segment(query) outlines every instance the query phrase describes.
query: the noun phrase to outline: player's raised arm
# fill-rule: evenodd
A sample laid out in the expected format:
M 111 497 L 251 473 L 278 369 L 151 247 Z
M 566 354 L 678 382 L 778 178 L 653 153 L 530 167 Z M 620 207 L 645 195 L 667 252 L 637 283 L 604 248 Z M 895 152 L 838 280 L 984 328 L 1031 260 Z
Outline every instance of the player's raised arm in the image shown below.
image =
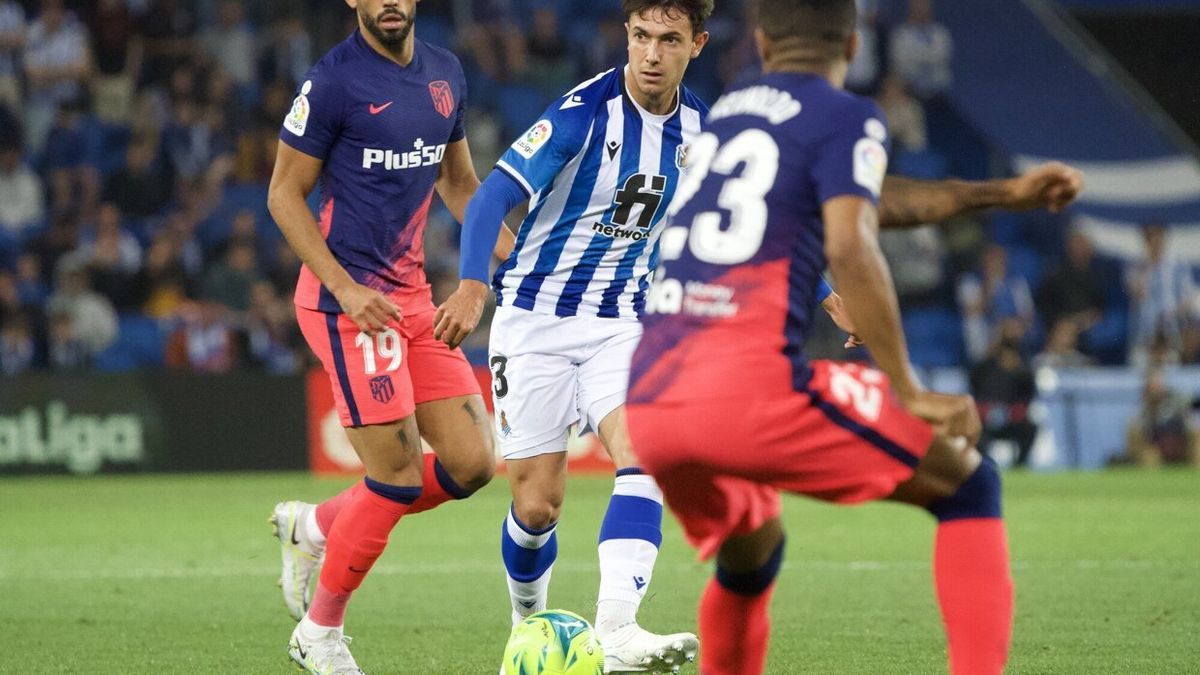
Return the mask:
M 389 320 L 401 318 L 400 310 L 382 294 L 357 283 L 335 259 L 324 239 L 306 201 L 318 178 L 322 165 L 321 161 L 280 141 L 268 195 L 269 211 L 290 245 L 304 264 L 315 274 L 338 301 L 345 313 L 365 332 L 374 334 L 383 329 Z
M 941 222 L 967 212 L 991 208 L 1001 208 L 1017 211 L 1044 208 L 1056 213 L 1071 203 L 1083 189 L 1083 177 L 1079 170 L 1058 162 L 1048 162 L 1012 178 L 981 181 L 945 180 L 927 181 L 895 176 L 886 176 L 879 202 L 879 224 L 885 228 L 901 228 Z

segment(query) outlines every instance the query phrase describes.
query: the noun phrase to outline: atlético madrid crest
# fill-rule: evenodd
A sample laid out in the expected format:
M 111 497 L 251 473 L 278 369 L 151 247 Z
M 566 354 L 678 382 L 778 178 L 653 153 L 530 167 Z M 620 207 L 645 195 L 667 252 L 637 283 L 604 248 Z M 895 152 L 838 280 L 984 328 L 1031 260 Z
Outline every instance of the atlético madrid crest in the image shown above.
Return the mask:
M 442 80 L 430 82 L 429 87 L 434 107 L 444 118 L 449 118 L 455 107 L 454 97 L 449 82 Z

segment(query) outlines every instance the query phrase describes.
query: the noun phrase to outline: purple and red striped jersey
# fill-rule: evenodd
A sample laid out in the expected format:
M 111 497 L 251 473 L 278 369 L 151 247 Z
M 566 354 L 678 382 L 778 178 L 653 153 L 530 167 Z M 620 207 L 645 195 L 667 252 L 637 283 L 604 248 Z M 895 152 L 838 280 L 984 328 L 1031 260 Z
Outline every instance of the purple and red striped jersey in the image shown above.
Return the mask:
M 434 186 L 448 144 L 464 139 L 465 78 L 459 60 L 448 51 L 415 38 L 413 60 L 403 67 L 373 50 L 357 31 L 326 54 L 306 75 L 281 130 L 280 139 L 297 150 L 321 160 L 319 226 L 332 254 L 356 281 L 386 295 L 402 308 L 431 303 L 430 287 L 424 271 L 423 235 Z M 297 306 L 340 314 L 340 305 L 306 266 L 301 271 L 295 297 Z
M 856 196 L 877 204 L 887 165 L 887 134 L 883 116 L 872 101 L 834 88 L 825 78 L 807 74 L 774 73 L 723 96 L 711 109 L 705 132 L 690 150 L 684 174 L 668 212 L 669 223 L 660 239 L 662 264 L 651 291 L 643 321 L 646 330 L 632 362 L 629 402 L 634 403 L 724 397 L 739 383 L 754 383 L 790 363 L 791 373 L 781 379 L 802 390 L 810 374 L 803 350 L 825 264 L 822 204 L 836 196 Z

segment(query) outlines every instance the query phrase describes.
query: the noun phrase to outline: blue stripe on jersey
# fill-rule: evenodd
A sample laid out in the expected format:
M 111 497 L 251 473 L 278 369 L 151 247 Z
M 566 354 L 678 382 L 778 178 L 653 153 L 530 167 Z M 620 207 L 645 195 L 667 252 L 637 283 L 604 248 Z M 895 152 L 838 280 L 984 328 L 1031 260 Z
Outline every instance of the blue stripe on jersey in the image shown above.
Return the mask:
M 340 386 L 342 390 L 344 400 L 351 418 L 352 426 L 362 426 L 362 423 L 354 397 L 345 360 L 338 324 L 340 314 L 326 313 L 327 328 L 330 340 L 331 352 Z
M 898 443 L 886 437 L 876 429 L 863 424 L 846 414 L 835 405 L 824 399 L 819 392 L 811 388 L 805 389 L 815 406 L 833 423 L 853 433 L 902 464 L 915 469 L 919 462 L 919 458 L 914 455 Z
M 678 182 L 678 172 L 667 172 L 664 167 L 671 167 L 675 161 L 677 148 L 682 142 L 682 114 L 683 108 L 681 104 L 674 116 L 664 124 L 660 152 L 659 172 L 663 174 L 674 174 L 667 182 L 666 190 L 652 222 L 657 224 L 661 215 L 669 205 Z M 619 300 L 632 275 L 634 266 L 646 247 L 649 236 L 631 244 L 620 262 L 613 280 L 604 292 L 598 313 L 600 317 L 614 318 L 619 316 Z M 639 297 L 634 297 L 635 309 L 639 301 L 644 305 L 644 291 L 639 283 Z
M 622 122 L 623 132 L 620 170 L 616 186 L 618 190 L 622 189 L 629 177 L 637 173 L 640 169 L 643 122 L 641 116 L 632 106 L 627 104 L 622 100 L 624 114 Z M 603 222 L 611 225 L 617 206 L 615 199 L 604 213 Z
M 518 231 L 513 250 L 508 259 L 500 265 L 494 275 L 493 284 L 497 305 L 503 306 L 503 280 L 507 272 L 511 271 L 516 265 L 522 250 L 546 200 L 542 198 L 523 222 Z
M 542 245 L 533 269 L 521 282 L 513 306 L 533 311 L 539 290 L 546 277 L 554 271 L 562 251 L 576 226 L 576 222 L 587 207 L 594 189 L 600 167 L 608 116 L 607 107 L 602 107 L 594 120 L 589 145 L 575 178 L 562 214 L 547 239 Z M 528 217 L 526 221 L 532 226 L 534 219 Z
M 661 240 L 656 240 L 648 262 L 648 267 L 649 273 L 643 276 L 639 281 L 638 291 L 635 294 L 633 300 L 633 308 L 637 317 L 640 319 L 643 314 L 646 302 L 646 295 L 654 272 L 658 266 L 660 255 L 660 248 Z
M 578 264 L 574 268 L 556 306 L 556 316 L 573 316 L 577 314 L 578 307 L 604 255 L 615 242 L 615 238 L 596 233 Z M 640 162 L 641 139 L 643 127 L 641 116 L 627 107 L 622 118 L 623 134 L 619 176 L 617 181 L 618 189 L 631 176 L 639 172 Z M 614 200 L 604 214 L 602 222 L 608 224 L 612 222 L 612 217 L 617 207 Z
M 560 317 L 575 316 L 582 298 L 588 287 L 596 269 L 606 253 L 611 247 L 613 243 L 613 238 L 597 232 L 593 236 L 587 248 L 573 270 L 556 305 L 555 314 Z

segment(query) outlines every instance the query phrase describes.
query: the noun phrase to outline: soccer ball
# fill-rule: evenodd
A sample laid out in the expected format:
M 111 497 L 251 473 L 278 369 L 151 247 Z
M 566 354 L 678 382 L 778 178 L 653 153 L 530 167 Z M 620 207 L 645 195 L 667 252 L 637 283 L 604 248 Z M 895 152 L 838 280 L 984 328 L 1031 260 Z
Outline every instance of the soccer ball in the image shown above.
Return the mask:
M 527 617 L 513 628 L 505 650 L 501 675 L 602 675 L 604 660 L 603 651 L 594 637 L 590 623 L 576 614 L 563 610 L 546 610 Z

